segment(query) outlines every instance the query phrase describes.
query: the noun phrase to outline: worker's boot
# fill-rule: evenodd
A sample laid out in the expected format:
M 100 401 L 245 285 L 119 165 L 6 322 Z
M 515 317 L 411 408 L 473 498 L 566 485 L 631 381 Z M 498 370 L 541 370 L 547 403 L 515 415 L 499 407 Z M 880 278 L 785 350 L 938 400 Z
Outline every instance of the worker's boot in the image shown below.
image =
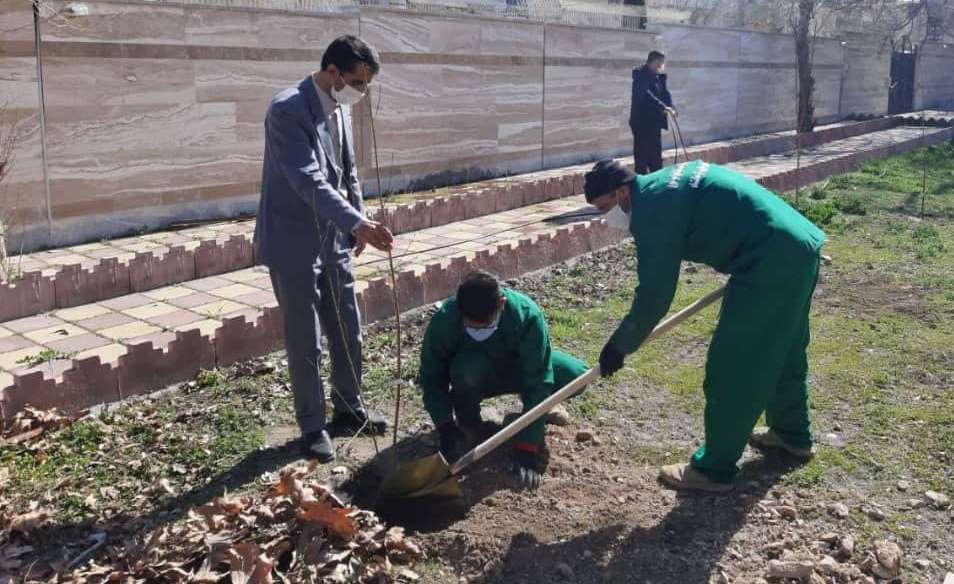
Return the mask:
M 309 458 L 313 458 L 322 463 L 332 462 L 335 458 L 335 453 L 333 444 L 328 432 L 324 430 L 314 432 L 310 432 L 304 435 L 302 439 L 302 450 L 304 455 Z
M 730 483 L 719 483 L 711 480 L 707 476 L 695 469 L 688 463 L 663 466 L 660 471 L 659 478 L 666 485 L 679 490 L 694 490 L 715 493 L 725 493 L 733 490 L 734 486 Z
M 815 450 L 814 446 L 809 448 L 791 446 L 785 443 L 780 436 L 771 429 L 767 427 L 758 427 L 754 429 L 749 441 L 752 446 L 759 449 L 780 449 L 797 458 L 803 460 L 809 460 L 814 456 Z
M 351 436 L 361 433 L 367 435 L 382 435 L 387 431 L 388 422 L 385 417 L 369 412 L 363 409 L 358 409 L 341 412 L 336 412 L 329 426 L 333 434 L 337 436 Z

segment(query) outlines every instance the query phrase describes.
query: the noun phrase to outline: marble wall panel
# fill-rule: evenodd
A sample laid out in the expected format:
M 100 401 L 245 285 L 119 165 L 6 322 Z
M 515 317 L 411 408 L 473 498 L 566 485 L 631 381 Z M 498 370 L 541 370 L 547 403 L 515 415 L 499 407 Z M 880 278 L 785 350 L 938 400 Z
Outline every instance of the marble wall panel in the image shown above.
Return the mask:
M 47 42 L 63 41 L 109 43 L 136 43 L 177 45 L 186 43 L 186 8 L 170 5 L 145 5 L 137 3 L 103 2 L 83 2 L 90 13 L 82 16 L 71 16 L 64 10 L 70 2 L 58 0 L 44 2 L 50 12 L 58 14 L 43 25 L 43 40 Z
M 191 63 L 194 71 L 194 83 L 197 102 L 244 102 L 248 101 L 267 104 L 275 94 L 291 86 L 296 86 L 314 70 L 320 68 L 320 64 L 306 61 L 234 61 L 198 60 Z
M 836 118 L 840 115 L 840 103 L 842 76 L 842 71 L 838 69 L 824 68 L 814 70 L 815 84 L 815 117 L 819 120 L 827 120 Z
M 796 75 L 794 67 L 782 69 L 747 69 L 738 71 L 737 112 L 737 132 L 744 133 L 753 128 L 758 128 L 763 131 L 772 131 L 790 128 L 796 123 Z
M 545 34 L 546 38 L 546 55 L 548 59 L 561 58 L 588 58 L 594 49 L 593 44 L 595 39 L 594 30 L 579 27 L 559 26 L 548 26 Z
M 316 15 L 292 15 L 279 12 L 257 12 L 252 14 L 258 40 L 258 47 L 276 49 L 307 49 L 322 51 L 337 37 L 346 34 L 359 34 L 358 17 L 328 14 Z M 320 69 L 320 61 L 314 64 L 313 69 Z M 376 43 L 376 48 L 383 50 Z
M 250 11 L 238 10 L 220 10 L 191 6 L 186 9 L 184 27 L 184 41 L 189 45 L 222 46 L 241 46 L 254 47 L 258 46 L 259 30 L 256 14 Z
M 543 50 L 543 26 L 538 24 L 506 21 L 485 21 L 481 36 L 480 55 L 513 55 L 528 58 L 542 58 Z
M 794 43 L 792 37 L 788 35 L 769 34 L 753 32 L 738 32 L 739 43 L 739 60 L 744 63 L 773 63 L 794 66 L 795 60 Z
M 47 231 L 47 212 L 43 173 L 40 131 L 39 98 L 37 83 L 37 67 L 34 48 L 33 8 L 28 0 L 10 0 L 0 3 L 0 89 L 0 133 L 5 138 L 9 135 L 14 135 L 15 145 L 11 170 L 0 190 L 0 217 L 6 222 L 14 237 L 8 243 L 8 249 L 18 249 L 23 239 L 32 239 L 35 231 Z
M 844 51 L 842 47 L 841 40 L 828 38 L 816 38 L 813 56 L 813 63 L 818 66 L 823 67 L 827 66 L 831 68 L 841 68 L 844 61 Z
M 740 31 L 702 28 L 667 24 L 658 26 L 660 37 L 660 45 L 667 56 L 667 60 L 671 62 L 667 66 L 671 68 L 678 63 L 692 61 L 699 62 L 703 61 L 729 63 L 739 62 L 740 50 Z
M 669 88 L 672 94 L 674 103 L 679 112 L 679 121 L 683 138 L 687 144 L 737 135 L 737 121 L 739 114 L 739 96 L 745 90 L 742 85 L 743 74 L 752 71 L 726 67 L 708 68 L 703 64 L 699 66 L 670 68 Z M 763 76 L 756 74 L 759 85 Z
M 954 74 L 954 47 L 934 44 L 927 44 L 922 47 L 918 57 L 915 90 L 915 109 L 949 109 L 954 108 Z
M 192 62 L 184 59 L 97 59 L 43 56 L 45 98 L 48 114 L 60 107 L 84 107 L 96 104 L 102 106 L 187 104 L 196 102 L 196 89 Z
M 369 11 L 362 14 L 360 21 L 360 36 L 383 53 L 425 53 L 430 51 L 431 44 L 430 39 L 433 22 L 429 19 L 415 15 L 402 15 L 384 11 Z
M 132 106 L 60 108 L 48 116 L 48 146 L 54 218 L 62 218 L 99 209 L 103 212 L 130 207 L 158 205 L 173 189 L 195 194 L 197 188 L 213 185 L 256 182 L 259 177 L 261 150 L 260 145 L 243 143 L 236 133 L 236 112 L 234 103 L 192 104 L 160 107 Z
M 631 75 L 628 69 L 601 68 L 596 70 L 585 67 L 559 66 L 548 66 L 546 72 L 544 128 L 545 165 L 567 164 L 612 155 L 633 145 L 628 126 L 629 102 L 631 90 Z M 599 75 L 599 83 L 595 82 L 593 75 Z

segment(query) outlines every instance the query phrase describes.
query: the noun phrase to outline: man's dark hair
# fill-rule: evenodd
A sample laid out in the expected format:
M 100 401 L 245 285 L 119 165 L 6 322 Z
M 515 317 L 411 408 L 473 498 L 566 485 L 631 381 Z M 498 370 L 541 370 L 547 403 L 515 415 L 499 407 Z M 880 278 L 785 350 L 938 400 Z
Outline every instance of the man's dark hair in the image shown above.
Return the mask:
M 327 48 L 322 58 L 321 65 L 323 71 L 333 64 L 342 72 L 353 73 L 360 62 L 365 64 L 374 76 L 380 71 L 380 58 L 376 49 L 354 35 L 345 35 L 335 39 Z
M 459 286 L 456 297 L 459 311 L 466 319 L 479 322 L 488 322 L 497 310 L 501 293 L 499 282 L 495 276 L 486 272 L 476 271 L 467 275 Z
M 632 184 L 636 177 L 634 172 L 617 161 L 612 159 L 605 159 L 597 162 L 584 176 L 584 194 L 587 202 L 591 203 L 600 196 L 610 193 L 627 184 Z
M 647 59 L 647 63 L 652 63 L 652 62 L 665 60 L 665 54 L 657 50 L 653 50 L 649 52 Z

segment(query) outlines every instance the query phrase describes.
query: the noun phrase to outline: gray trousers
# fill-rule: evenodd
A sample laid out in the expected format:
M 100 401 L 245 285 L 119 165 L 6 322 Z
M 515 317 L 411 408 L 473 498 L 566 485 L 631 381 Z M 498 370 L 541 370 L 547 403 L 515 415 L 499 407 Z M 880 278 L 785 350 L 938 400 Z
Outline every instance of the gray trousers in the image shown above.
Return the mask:
M 348 249 L 327 254 L 332 256 L 313 269 L 294 273 L 270 271 L 273 288 L 283 315 L 285 343 L 297 421 L 303 433 L 319 431 L 326 428 L 325 394 L 320 371 L 322 352 L 321 338 L 323 332 L 327 339 L 331 367 L 332 401 L 336 413 L 345 413 L 364 409 L 360 396 L 362 373 L 362 341 L 359 310 L 357 304 L 355 286 Z

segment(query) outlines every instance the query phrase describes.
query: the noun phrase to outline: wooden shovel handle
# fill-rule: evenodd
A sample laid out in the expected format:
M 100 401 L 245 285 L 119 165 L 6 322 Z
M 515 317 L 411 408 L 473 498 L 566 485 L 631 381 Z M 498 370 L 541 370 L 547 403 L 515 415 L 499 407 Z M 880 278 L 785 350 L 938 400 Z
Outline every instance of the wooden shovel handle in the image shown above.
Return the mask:
M 542 416 L 568 397 L 573 395 L 586 385 L 597 378 L 600 372 L 598 365 L 572 381 L 492 436 L 456 461 L 450 468 L 450 475 L 456 474 L 469 465 L 479 460 Z M 724 285 L 699 299 L 657 325 L 647 338 L 647 342 L 657 337 L 697 313 L 723 296 L 725 289 Z

